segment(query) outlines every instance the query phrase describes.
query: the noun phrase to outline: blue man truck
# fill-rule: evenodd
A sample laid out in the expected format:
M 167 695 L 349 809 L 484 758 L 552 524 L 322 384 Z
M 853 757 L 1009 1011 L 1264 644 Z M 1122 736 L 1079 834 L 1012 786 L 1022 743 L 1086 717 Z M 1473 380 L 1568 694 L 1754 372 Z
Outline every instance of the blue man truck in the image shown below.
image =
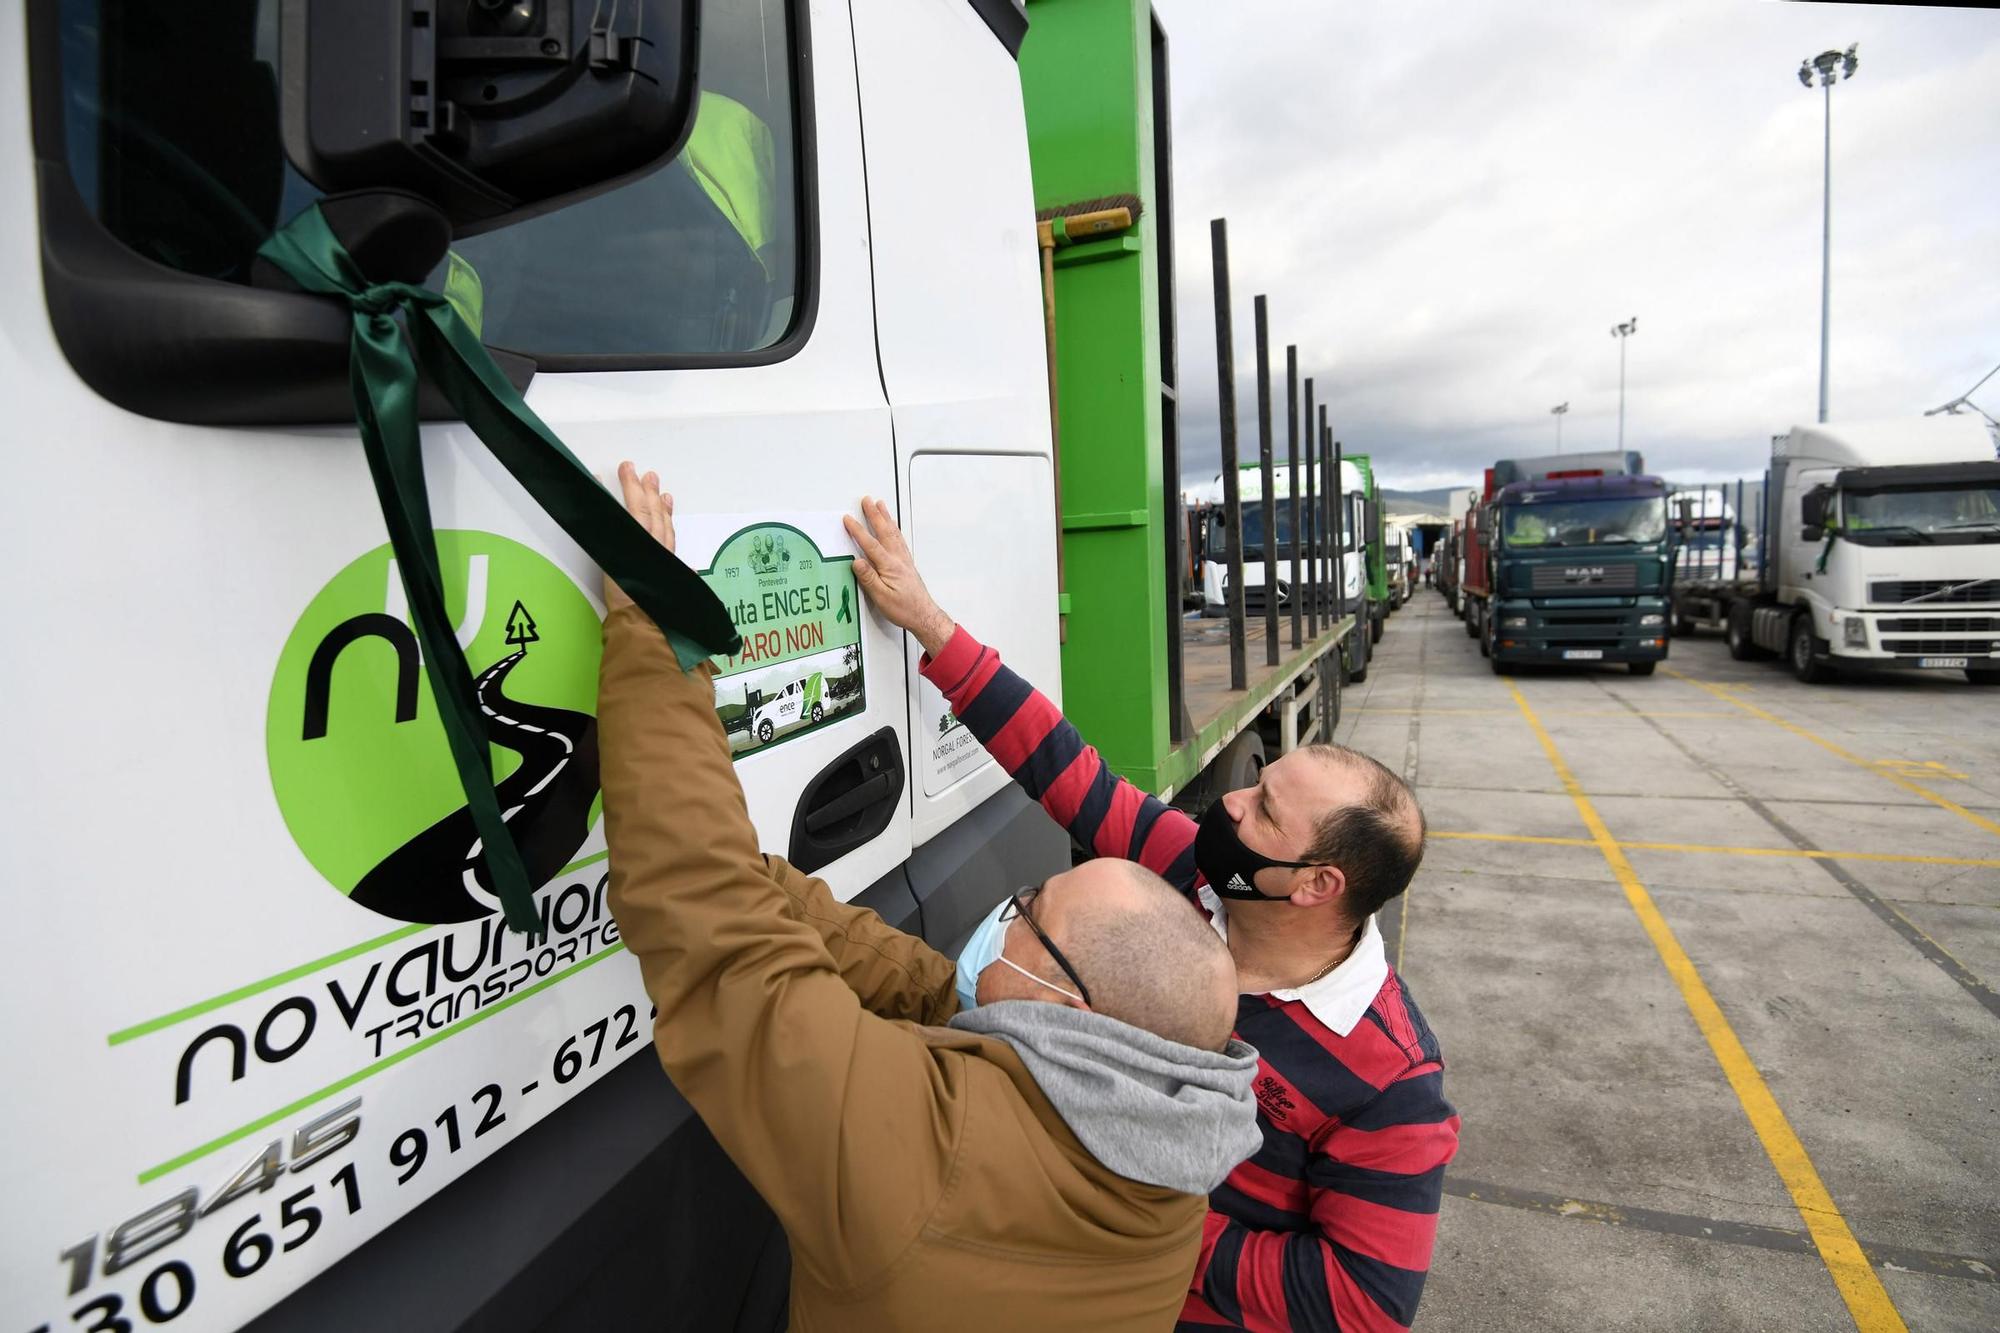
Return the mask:
M 1491 602 L 1480 628 L 1486 653 L 1496 674 L 1506 674 L 1518 663 L 1626 663 L 1633 675 L 1650 675 L 1667 655 L 1672 586 L 1672 544 L 1665 481 L 1638 473 L 1643 465 L 1637 453 L 1508 462 L 1496 465 L 1496 478 L 1519 477 L 1499 486 L 1492 502 Z

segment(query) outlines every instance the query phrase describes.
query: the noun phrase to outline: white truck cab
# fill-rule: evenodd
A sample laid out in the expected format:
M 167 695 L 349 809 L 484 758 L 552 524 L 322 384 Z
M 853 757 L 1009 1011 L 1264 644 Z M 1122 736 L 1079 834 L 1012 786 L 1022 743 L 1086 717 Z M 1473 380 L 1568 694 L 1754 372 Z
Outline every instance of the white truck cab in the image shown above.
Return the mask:
M 459 647 L 479 682 L 496 774 L 548 929 L 534 941 L 508 930 L 473 875 L 458 786 L 357 432 L 348 374 L 351 310 L 299 289 L 257 252 L 337 177 L 378 207 L 347 239 L 358 264 L 448 289 L 534 413 L 599 477 L 632 458 L 677 496 L 682 556 L 729 604 L 745 647 L 718 665 L 718 712 L 739 734 L 750 680 L 794 671 L 738 751 L 738 774 L 763 845 L 943 947 L 1006 891 L 1068 866 L 1067 840 L 986 757 L 937 746 L 943 700 L 917 677 L 918 649 L 858 600 L 839 518 L 869 493 L 891 503 L 940 599 L 1043 690 L 1060 695 L 1051 434 L 1016 5 L 979 0 L 649 0 L 620 7 L 230 0 L 172 8 L 94 0 L 25 0 L 26 28 L 0 57 L 0 100 L 23 110 L 0 135 L 0 383 L 15 426 L 0 471 L 0 518 L 20 575 L 0 582 L 10 782 L 3 827 L 10 855 L 17 958 L 0 982 L 0 1009 L 16 1019 L 0 1116 L 0 1326 L 312 1330 L 638 1326 L 724 1327 L 782 1291 L 782 1235 L 657 1067 L 640 973 L 608 912 L 594 732 L 602 579 L 592 560 L 426 384 L 420 468 Z M 566 151 L 532 168 L 456 181 L 450 218 L 399 174 L 355 182 L 380 143 L 338 119 L 387 105 L 406 137 L 509 112 L 525 71 L 587 50 L 614 98 L 658 84 L 670 158 L 588 180 L 589 148 L 625 123 L 559 125 Z M 489 40 L 527 45 L 487 80 L 464 23 L 521 23 Z M 535 170 L 563 185 L 523 197 Z M 436 58 L 436 81 L 396 61 Z
M 1962 671 L 1976 684 L 2000 684 L 2000 468 L 1993 436 L 1977 417 L 1950 416 L 1799 426 L 1774 439 L 1762 585 L 1755 595 L 1736 598 L 1729 609 L 1730 645 L 1739 657 L 1759 649 L 1783 654 L 1800 678 L 1812 680 L 1841 665 Z

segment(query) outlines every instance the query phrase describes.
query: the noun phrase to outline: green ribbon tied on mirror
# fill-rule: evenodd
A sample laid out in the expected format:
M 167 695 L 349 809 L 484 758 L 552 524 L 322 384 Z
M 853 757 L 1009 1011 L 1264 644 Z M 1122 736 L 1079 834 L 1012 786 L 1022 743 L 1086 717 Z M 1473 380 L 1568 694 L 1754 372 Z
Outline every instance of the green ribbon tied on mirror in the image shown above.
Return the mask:
M 489 744 L 472 677 L 448 616 L 422 461 L 418 406 L 419 364 L 489 451 L 548 515 L 660 626 L 686 670 L 713 655 L 736 653 L 742 641 L 726 609 L 708 585 L 645 530 L 535 415 L 447 296 L 410 283 L 368 281 L 314 204 L 277 231 L 258 252 L 308 292 L 343 299 L 351 309 L 350 380 L 361 439 L 452 758 L 478 835 L 490 889 L 499 899 L 510 927 L 532 936 L 542 931 L 525 863 L 496 800 Z

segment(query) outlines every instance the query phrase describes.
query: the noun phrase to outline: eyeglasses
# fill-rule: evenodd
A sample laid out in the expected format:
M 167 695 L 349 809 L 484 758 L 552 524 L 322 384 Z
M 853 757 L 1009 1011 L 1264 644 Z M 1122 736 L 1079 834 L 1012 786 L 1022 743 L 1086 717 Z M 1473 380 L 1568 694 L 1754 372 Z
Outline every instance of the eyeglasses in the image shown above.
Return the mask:
M 1041 891 L 1040 885 L 1018 889 L 999 918 L 1003 922 L 1011 921 L 1017 914 L 1026 923 L 1066 977 L 1072 982 L 1086 1006 L 1092 1004 L 1090 992 L 1061 951 L 1037 923 L 1027 906 Z

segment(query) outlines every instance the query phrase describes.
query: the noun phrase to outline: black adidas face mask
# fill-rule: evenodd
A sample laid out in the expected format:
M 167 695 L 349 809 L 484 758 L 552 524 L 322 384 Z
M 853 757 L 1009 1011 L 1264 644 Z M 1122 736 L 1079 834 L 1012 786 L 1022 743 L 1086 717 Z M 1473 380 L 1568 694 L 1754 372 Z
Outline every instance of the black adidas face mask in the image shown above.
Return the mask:
M 1262 893 L 1254 888 L 1254 877 L 1260 871 L 1271 868 L 1298 869 L 1315 863 L 1274 859 L 1248 848 L 1240 839 L 1234 822 L 1219 799 L 1211 804 L 1200 820 L 1195 845 L 1196 864 L 1212 890 L 1224 899 L 1273 902 L 1286 900 Z

